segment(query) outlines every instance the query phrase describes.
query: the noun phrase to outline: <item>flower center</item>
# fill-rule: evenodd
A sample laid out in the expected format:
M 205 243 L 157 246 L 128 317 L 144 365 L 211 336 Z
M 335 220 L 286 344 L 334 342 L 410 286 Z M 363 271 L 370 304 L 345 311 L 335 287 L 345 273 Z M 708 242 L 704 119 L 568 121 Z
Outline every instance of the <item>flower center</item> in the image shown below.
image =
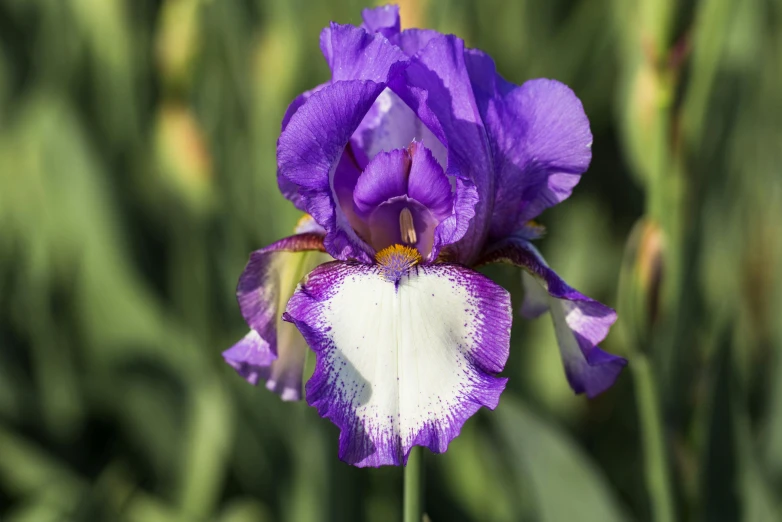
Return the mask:
M 414 141 L 406 148 L 378 152 L 350 184 L 346 182 L 347 178 L 338 178 L 335 172 L 335 192 L 340 186 L 345 194 L 339 197 L 340 205 L 356 235 L 378 252 L 392 245 L 403 245 L 415 247 L 424 259 L 429 259 L 434 248 L 435 231 L 439 224 L 453 214 L 453 197 L 451 183 L 440 165 L 429 150 L 419 142 Z M 358 168 L 357 163 L 353 172 L 354 176 Z M 351 156 L 343 152 L 343 158 Z M 346 152 L 353 150 L 346 148 Z
M 381 275 L 386 281 L 397 283 L 401 278 L 409 269 L 421 262 L 422 258 L 416 247 L 396 244 L 385 248 L 376 254 L 375 259 L 379 266 Z
M 415 245 L 417 242 L 417 236 L 414 225 L 412 213 L 407 207 L 404 207 L 399 214 L 399 223 L 402 242 L 407 245 Z

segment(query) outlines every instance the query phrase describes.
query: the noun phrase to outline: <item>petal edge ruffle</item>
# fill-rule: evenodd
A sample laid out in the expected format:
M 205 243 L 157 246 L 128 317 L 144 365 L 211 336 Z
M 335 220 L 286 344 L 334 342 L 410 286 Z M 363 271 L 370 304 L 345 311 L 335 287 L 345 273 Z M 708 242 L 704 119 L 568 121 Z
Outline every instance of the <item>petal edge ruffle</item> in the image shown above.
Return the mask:
M 551 314 L 561 356 L 569 384 L 576 393 L 585 393 L 591 399 L 612 386 L 627 363 L 627 359 L 602 351 L 597 345 L 604 340 L 617 317 L 614 310 L 582 294 L 571 287 L 550 268 L 535 247 L 523 238 L 509 238 L 496 245 L 481 259 L 480 264 L 504 262 L 524 268 L 527 272 L 522 276 L 525 289 L 525 299 L 521 309 L 522 315 L 529 317 L 536 317 L 548 310 Z
M 483 275 L 458 265 L 418 265 L 397 283 L 383 279 L 377 267 L 335 262 L 318 267 L 290 299 L 285 318 L 295 323 L 316 354 L 316 369 L 306 388 L 306 401 L 340 428 L 339 457 L 356 466 L 404 465 L 413 446 L 422 445 L 437 453 L 444 452 L 452 439 L 458 435 L 464 422 L 482 406 L 495 408 L 507 380 L 496 376 L 507 362 L 512 316 L 508 293 Z
M 281 396 L 283 400 L 297 400 L 301 398 L 303 365 L 307 347 L 305 341 L 292 325 L 282 322 L 280 306 L 287 301 L 302 275 L 325 260 L 322 233 L 310 232 L 288 237 L 253 253 L 239 280 L 237 288 L 237 298 L 243 316 L 251 329 L 249 333 L 229 349 L 223 352 L 224 361 L 234 368 L 240 376 L 254 385 L 265 379 L 267 388 Z M 307 216 L 300 223 L 298 229 L 317 229 Z
M 469 48 L 464 55 L 479 109 L 490 139 L 496 177 L 494 200 L 489 237 L 498 240 L 516 232 L 523 224 L 539 215 L 542 211 L 568 198 L 590 164 L 592 137 L 588 120 L 581 102 L 572 90 L 561 82 L 547 79 L 532 79 L 518 87 L 506 81 L 497 73 L 493 60 L 481 51 Z

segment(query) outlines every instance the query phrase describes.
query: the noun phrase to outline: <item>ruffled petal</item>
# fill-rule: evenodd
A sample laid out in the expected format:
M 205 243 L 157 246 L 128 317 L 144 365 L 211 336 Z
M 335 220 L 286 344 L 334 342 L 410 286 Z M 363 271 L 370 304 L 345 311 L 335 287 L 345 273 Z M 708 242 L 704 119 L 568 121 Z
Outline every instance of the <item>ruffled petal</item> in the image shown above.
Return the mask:
M 411 57 L 415 55 L 420 51 L 426 47 L 430 40 L 443 35 L 435 30 L 412 28 L 403 31 L 390 40 L 395 44 L 407 55 Z
M 456 178 L 456 198 L 453 216 L 439 225 L 435 240 L 435 248 L 458 242 L 454 247 L 457 260 L 470 265 L 478 255 L 487 235 L 493 195 L 493 169 L 489 143 L 475 99 L 464 59 L 464 41 L 452 35 L 431 35 L 425 46 L 416 53 L 403 73 L 393 79 L 390 86 L 416 113 L 423 122 L 448 149 L 447 174 Z
M 322 234 L 309 232 L 288 237 L 252 254 L 237 286 L 237 297 L 242 314 L 251 330 L 243 339 L 223 353 L 224 360 L 250 383 L 256 386 L 260 380 L 266 380 L 267 388 L 281 395 L 284 400 L 296 400 L 301 398 L 301 383 L 304 357 L 307 349 L 305 341 L 293 326 L 281 320 L 281 306 L 287 301 L 301 277 L 319 264 L 329 260 L 327 255 L 319 253 L 324 251 Z M 305 218 L 297 228 L 313 229 L 313 225 Z
M 339 259 L 355 259 L 368 263 L 372 261 L 372 250 L 354 231 L 348 218 L 337 203 L 334 176 L 350 138 L 378 96 L 384 89 L 389 78 L 397 74 L 408 63 L 405 54 L 380 34 L 371 34 L 360 28 L 332 23 L 322 34 L 321 43 L 332 70 L 332 83 L 311 94 L 290 118 L 278 141 L 278 175 L 295 187 L 302 206 L 328 231 L 324 245 L 332 256 Z
M 497 175 L 491 223 L 490 236 L 499 239 L 512 234 L 526 222 L 536 217 L 544 210 L 566 199 L 587 169 L 591 160 L 592 134 L 582 104 L 570 88 L 556 80 L 540 79 L 531 80 L 517 87 L 504 80 L 497 74 L 492 59 L 478 50 L 469 50 L 466 55 L 466 61 L 479 109 L 489 135 Z
M 284 273 L 290 272 L 289 268 L 295 265 L 289 262 L 309 251 L 324 251 L 322 234 L 306 233 L 285 238 L 251 254 L 250 259 L 239 279 L 237 287 L 237 299 L 243 316 L 248 325 L 260 335 L 270 346 L 273 354 L 277 354 L 276 343 L 276 322 Z M 293 281 L 293 286 L 287 281 L 291 293 L 297 281 Z
M 308 347 L 305 341 L 296 328 L 287 323 L 280 323 L 279 328 L 278 349 L 279 355 L 273 354 L 268 343 L 262 339 L 256 331 L 252 330 L 241 340 L 229 349 L 223 352 L 223 357 L 226 363 L 233 367 L 239 375 L 251 384 L 255 385 L 265 380 L 267 389 L 280 396 L 283 401 L 296 401 L 302 399 L 302 387 L 304 364 Z
M 344 80 L 369 80 L 377 82 L 385 81 L 389 77 L 394 76 L 406 66 L 407 58 L 403 51 L 396 46 L 391 44 L 382 34 L 375 34 L 354 26 L 339 24 L 331 22 L 329 27 L 325 28 L 321 35 L 321 48 L 326 48 L 330 56 L 325 55 L 332 72 L 332 82 Z
M 305 205 L 303 200 L 300 196 L 298 190 L 298 186 L 283 177 L 278 170 L 277 175 L 278 188 L 285 198 L 292 202 L 296 208 L 304 212 L 306 211 Z M 290 119 L 296 112 L 309 98 L 313 94 L 328 84 L 321 84 L 312 89 L 301 94 L 293 100 L 286 110 L 281 125 L 281 131 L 284 131 Z
M 269 344 L 263 340 L 255 330 L 250 330 L 249 333 L 238 342 L 222 354 L 225 362 L 234 368 L 240 376 L 249 382 L 250 384 L 257 385 L 261 379 L 267 379 L 270 367 L 277 358 L 277 355 L 271 351 Z
M 340 428 L 339 457 L 356 467 L 406 464 L 411 448 L 419 444 L 436 453 L 444 452 L 452 439 L 458 435 L 465 421 L 482 406 L 495 408 L 507 380 L 496 376 L 507 362 L 512 317 L 509 294 L 483 275 L 461 266 L 444 264 L 417 266 L 403 273 L 398 280 L 388 280 L 381 267 L 336 262 L 317 267 L 297 290 L 289 302 L 285 318 L 294 322 L 317 355 L 315 372 L 306 386 L 307 402 Z
M 293 116 L 278 142 L 277 155 L 279 172 L 286 179 L 296 185 L 309 213 L 327 232 L 324 244 L 327 250 L 333 257 L 344 260 L 352 258 L 368 263 L 372 261 L 373 250 L 355 232 L 347 216 L 338 204 L 333 184 L 334 174 L 351 135 L 377 96 L 384 88 L 384 84 L 368 81 L 341 81 L 325 87 L 313 95 Z
M 399 7 L 395 5 L 385 5 L 374 8 L 366 8 L 362 10 L 363 28 L 369 32 L 381 34 L 387 38 L 392 38 L 400 32 L 401 25 L 399 13 Z
M 528 317 L 536 317 L 547 310 L 551 312 L 557 339 L 567 378 L 572 389 L 577 393 L 585 393 L 592 399 L 612 386 L 627 363 L 626 359 L 604 352 L 597 345 L 604 340 L 617 317 L 614 310 L 580 293 L 565 283 L 547 264 L 535 247 L 525 239 L 511 238 L 497 245 L 481 260 L 481 264 L 496 262 L 507 262 L 523 268 L 529 273 L 523 280 L 525 288 L 525 299 L 521 312 Z

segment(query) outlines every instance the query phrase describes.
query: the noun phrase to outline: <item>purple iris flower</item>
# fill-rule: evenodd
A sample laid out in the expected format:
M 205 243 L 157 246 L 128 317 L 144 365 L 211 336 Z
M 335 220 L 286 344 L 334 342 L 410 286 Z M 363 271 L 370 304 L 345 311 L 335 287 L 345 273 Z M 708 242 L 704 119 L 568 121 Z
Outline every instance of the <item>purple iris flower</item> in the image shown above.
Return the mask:
M 627 362 L 598 348 L 617 316 L 614 311 L 571 288 L 550 268 L 531 242 L 541 231 L 530 220 L 568 197 L 590 163 L 592 136 L 581 102 L 565 84 L 540 78 L 516 87 L 499 76 L 490 57 L 454 36 L 421 29 L 401 30 L 397 6 L 364 10 L 362 27 L 333 23 L 321 33 L 320 46 L 333 74 L 331 80 L 295 98 L 284 117 L 278 145 L 278 180 L 281 191 L 298 208 L 313 217 L 301 224 L 298 233 L 253 253 L 237 287 L 238 301 L 251 333 L 223 354 L 227 362 L 254 385 L 262 380 L 285 399 L 300 399 L 306 343 L 316 354 L 314 373 L 306 385 L 306 401 L 340 428 L 339 457 L 356 466 L 404 465 L 412 446 L 421 445 L 442 453 L 467 419 L 481 407 L 495 408 L 508 380 L 499 376 L 508 358 L 512 316 L 509 293 L 473 268 L 491 262 L 509 262 L 524 269 L 525 299 L 521 313 L 529 318 L 550 311 L 568 381 L 575 392 L 594 397 L 612 385 Z

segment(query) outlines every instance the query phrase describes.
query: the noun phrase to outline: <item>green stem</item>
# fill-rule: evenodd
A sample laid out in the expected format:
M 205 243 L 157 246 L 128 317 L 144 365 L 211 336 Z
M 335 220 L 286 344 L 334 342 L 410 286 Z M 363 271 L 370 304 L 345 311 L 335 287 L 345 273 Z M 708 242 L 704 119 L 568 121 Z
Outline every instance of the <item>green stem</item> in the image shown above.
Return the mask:
M 645 355 L 641 353 L 635 353 L 630 365 L 634 373 L 634 379 L 636 390 L 637 406 L 640 418 L 643 446 L 646 483 L 650 497 L 653 513 L 653 519 L 657 522 L 671 522 L 675 519 L 671 493 L 667 455 L 665 449 L 664 436 L 660 413 L 660 406 L 656 398 L 656 385 L 651 367 Z
M 423 483 L 423 461 L 421 448 L 415 445 L 411 450 L 407 464 L 404 470 L 404 493 L 403 522 L 421 522 L 423 515 L 422 495 Z

